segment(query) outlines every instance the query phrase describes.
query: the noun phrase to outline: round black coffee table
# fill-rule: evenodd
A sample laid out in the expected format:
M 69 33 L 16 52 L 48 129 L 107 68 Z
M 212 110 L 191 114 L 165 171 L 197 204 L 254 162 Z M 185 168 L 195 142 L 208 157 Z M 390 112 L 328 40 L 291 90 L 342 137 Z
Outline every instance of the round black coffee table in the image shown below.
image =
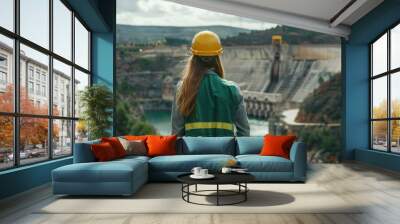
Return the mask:
M 182 183 L 182 199 L 189 203 L 201 205 L 215 205 L 219 206 L 228 205 L 232 205 L 244 202 L 247 200 L 247 193 L 249 190 L 247 186 L 247 183 L 254 181 L 255 177 L 251 174 L 235 173 L 224 174 L 220 173 L 213 174 L 215 177 L 211 179 L 194 179 L 190 177 L 191 173 L 187 174 L 178 175 L 177 180 Z M 216 197 L 216 204 L 205 204 L 194 202 L 190 200 L 190 196 Z M 229 203 L 220 203 L 221 197 L 231 197 L 234 196 L 240 196 L 239 200 Z M 217 189 L 213 190 L 198 190 L 197 185 L 215 185 Z M 228 190 L 220 189 L 220 185 L 234 185 L 238 186 L 237 190 Z M 195 190 L 193 191 L 190 190 L 190 186 L 195 186 Z M 216 194 L 205 194 L 210 192 L 214 192 Z

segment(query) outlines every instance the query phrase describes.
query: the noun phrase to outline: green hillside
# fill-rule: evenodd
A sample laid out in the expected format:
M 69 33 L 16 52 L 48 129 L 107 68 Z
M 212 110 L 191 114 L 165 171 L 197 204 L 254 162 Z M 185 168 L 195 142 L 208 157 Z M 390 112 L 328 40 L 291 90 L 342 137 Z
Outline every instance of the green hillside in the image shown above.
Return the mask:
M 187 27 L 165 26 L 141 26 L 121 25 L 117 25 L 117 42 L 122 43 L 130 42 L 138 44 L 144 44 L 157 42 L 159 41 L 164 42 L 168 40 L 175 42 L 175 41 L 190 42 L 192 39 L 195 33 L 204 30 L 209 30 L 218 33 L 222 39 L 231 36 L 236 36 L 240 33 L 247 33 L 251 31 L 249 30 L 240 28 L 225 26 L 205 26 Z
M 307 97 L 301 105 L 300 110 L 295 121 L 300 122 L 323 123 L 339 123 L 341 118 L 341 79 L 341 74 L 339 73 L 332 77 L 330 80 L 323 83 L 311 94 Z

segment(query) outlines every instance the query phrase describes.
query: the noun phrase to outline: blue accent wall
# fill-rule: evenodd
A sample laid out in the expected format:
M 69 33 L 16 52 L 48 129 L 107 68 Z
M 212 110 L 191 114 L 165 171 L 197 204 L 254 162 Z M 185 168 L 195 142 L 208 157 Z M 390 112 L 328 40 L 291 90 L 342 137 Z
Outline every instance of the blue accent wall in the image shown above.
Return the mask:
M 92 46 L 92 53 L 91 51 L 92 62 L 91 69 L 93 74 L 92 79 L 93 83 L 102 83 L 108 86 L 112 90 L 114 89 L 115 65 L 115 38 L 116 0 L 66 0 L 79 15 L 92 32 L 92 36 L 91 40 Z M 51 180 L 51 171 L 56 168 L 62 166 L 73 163 L 71 157 L 21 167 L 0 172 L 0 199 L 16 194 L 47 183 Z
M 41 163 L 26 166 L 0 172 L 0 181 L 1 185 L 0 192 L 0 199 L 11 196 L 13 195 L 47 183 L 51 180 L 51 171 L 56 168 L 62 166 L 67 165 L 72 163 L 72 157 L 63 158 L 63 159 L 48 161 Z
M 345 103 L 344 124 L 344 149 L 343 158 L 346 160 L 355 160 L 382 167 L 388 169 L 399 170 L 400 164 L 400 157 L 393 155 L 369 150 L 369 143 L 370 139 L 369 134 L 369 99 L 369 43 L 394 24 L 400 21 L 400 0 L 386 0 L 357 22 L 351 26 L 351 34 L 348 40 L 343 40 L 342 46 L 343 60 L 342 70 L 344 79 Z
M 114 56 L 114 38 L 113 33 L 92 33 L 92 61 L 93 83 L 98 83 L 103 84 L 109 87 L 113 91 L 114 75 L 114 62 L 113 64 Z

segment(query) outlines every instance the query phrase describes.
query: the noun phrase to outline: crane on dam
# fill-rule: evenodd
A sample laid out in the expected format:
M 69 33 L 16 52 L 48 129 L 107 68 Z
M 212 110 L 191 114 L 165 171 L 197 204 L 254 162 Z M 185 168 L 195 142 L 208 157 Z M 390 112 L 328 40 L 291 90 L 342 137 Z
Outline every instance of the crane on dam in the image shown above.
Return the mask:
M 274 92 L 275 89 L 279 81 L 279 71 L 280 67 L 281 51 L 282 43 L 283 39 L 281 35 L 272 35 L 272 42 L 271 40 L 272 45 L 272 49 L 274 53 L 274 55 L 270 73 L 271 75 L 270 81 L 265 91 L 266 92 Z

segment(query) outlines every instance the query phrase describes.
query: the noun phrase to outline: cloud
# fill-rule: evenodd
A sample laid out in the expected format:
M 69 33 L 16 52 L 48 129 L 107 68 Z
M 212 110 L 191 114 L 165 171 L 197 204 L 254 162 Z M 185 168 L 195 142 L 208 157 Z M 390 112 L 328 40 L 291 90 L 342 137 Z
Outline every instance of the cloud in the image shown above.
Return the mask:
M 216 25 L 222 25 L 252 29 L 264 29 L 276 26 L 277 25 L 246 18 L 220 13 L 183 5 L 162 0 L 117 0 L 117 24 L 140 25 L 178 26 L 193 26 Z

